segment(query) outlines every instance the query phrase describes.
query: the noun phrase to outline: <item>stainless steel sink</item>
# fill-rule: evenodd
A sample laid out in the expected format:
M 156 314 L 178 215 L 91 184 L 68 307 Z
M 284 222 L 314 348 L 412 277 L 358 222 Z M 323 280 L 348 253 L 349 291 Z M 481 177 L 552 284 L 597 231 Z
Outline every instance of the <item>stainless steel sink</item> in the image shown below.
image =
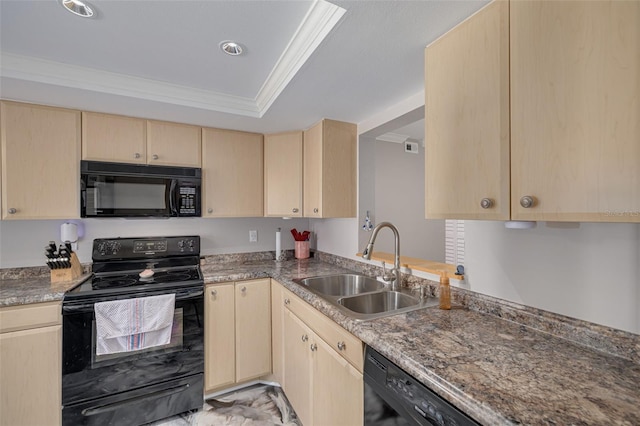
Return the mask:
M 439 301 L 435 298 L 420 299 L 409 294 L 410 290 L 390 291 L 389 286 L 371 277 L 357 274 L 334 274 L 336 275 L 319 276 L 293 280 L 329 302 L 345 315 L 356 320 L 366 320 L 384 317 L 437 305 Z
M 383 289 L 385 284 L 378 281 L 374 278 L 362 275 L 352 274 L 340 274 L 333 275 L 313 277 L 303 279 L 293 280 L 320 294 L 330 296 L 346 296 L 375 291 Z
M 356 296 L 339 298 L 338 303 L 348 309 L 355 312 L 363 314 L 374 314 L 384 312 L 393 311 L 418 305 L 420 301 L 419 299 L 397 291 L 386 291 L 382 292 L 363 294 Z

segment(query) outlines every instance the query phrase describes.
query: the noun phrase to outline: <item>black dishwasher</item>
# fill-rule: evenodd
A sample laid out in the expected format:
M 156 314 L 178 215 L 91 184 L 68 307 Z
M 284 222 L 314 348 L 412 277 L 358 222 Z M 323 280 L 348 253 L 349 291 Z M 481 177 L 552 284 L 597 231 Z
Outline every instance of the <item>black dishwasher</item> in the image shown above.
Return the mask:
M 385 357 L 370 347 L 366 345 L 364 371 L 364 424 L 368 426 L 437 425 L 480 425 L 419 382 Z

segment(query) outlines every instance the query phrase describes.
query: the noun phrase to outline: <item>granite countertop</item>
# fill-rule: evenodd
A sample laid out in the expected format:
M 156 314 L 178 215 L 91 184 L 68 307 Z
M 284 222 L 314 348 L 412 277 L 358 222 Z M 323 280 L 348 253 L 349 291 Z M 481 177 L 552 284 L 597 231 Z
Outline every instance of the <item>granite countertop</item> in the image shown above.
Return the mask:
M 75 280 L 68 282 L 52 284 L 49 275 L 39 275 L 0 279 L 0 307 L 56 301 L 62 301 L 65 292 L 88 279 L 92 275 L 89 273 L 85 273 Z
M 447 311 L 429 308 L 370 321 L 355 321 L 345 316 L 329 303 L 292 281 L 296 278 L 354 271 L 312 259 L 300 261 L 276 262 L 272 261 L 202 266 L 206 283 L 266 277 L 272 277 L 366 343 L 396 363 L 417 379 L 482 424 L 491 425 L 499 424 L 572 425 L 603 424 L 640 425 L 640 364 L 583 346 L 496 316 L 468 309 L 454 309 Z
M 310 276 L 355 271 L 313 258 L 280 262 L 269 260 L 202 262 L 202 269 L 206 283 L 223 282 L 272 277 L 366 343 L 393 361 L 424 384 L 482 424 L 517 424 L 580 425 L 597 424 L 640 425 L 640 363 L 593 349 L 503 318 L 471 309 L 453 309 L 449 311 L 429 308 L 370 321 L 356 321 L 345 316 L 328 302 L 291 280 Z M 0 306 L 61 300 L 64 292 L 76 284 L 52 287 L 47 277 L 0 280 Z

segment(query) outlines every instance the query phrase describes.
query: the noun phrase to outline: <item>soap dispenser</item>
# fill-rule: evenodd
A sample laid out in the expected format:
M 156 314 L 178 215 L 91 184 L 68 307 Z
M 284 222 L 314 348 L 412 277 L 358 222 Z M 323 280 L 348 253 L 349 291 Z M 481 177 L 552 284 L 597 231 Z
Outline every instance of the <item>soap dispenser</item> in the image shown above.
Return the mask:
M 442 272 L 440 276 L 439 293 L 439 308 L 445 310 L 451 310 L 451 295 L 449 278 L 447 277 L 446 272 Z

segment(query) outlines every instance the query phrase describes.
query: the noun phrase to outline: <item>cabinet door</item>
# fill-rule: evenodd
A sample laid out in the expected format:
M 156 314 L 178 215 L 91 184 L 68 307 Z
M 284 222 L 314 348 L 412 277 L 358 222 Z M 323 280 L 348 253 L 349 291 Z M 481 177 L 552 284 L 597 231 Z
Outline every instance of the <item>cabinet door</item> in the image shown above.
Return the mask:
M 264 279 L 256 280 L 236 283 L 235 288 L 236 319 L 235 323 L 236 333 L 236 381 L 241 382 L 271 373 L 271 314 L 270 279 Z
M 284 376 L 284 362 L 285 357 L 284 340 L 284 299 L 285 299 L 283 286 L 272 278 L 271 283 L 271 309 L 272 361 L 272 370 L 273 378 L 271 380 L 281 384 L 283 388 L 285 387 Z
M 59 425 L 61 421 L 61 348 L 62 334 L 60 325 L 52 326 L 0 334 L 0 369 L 2 376 L 0 383 L 0 425 Z
M 211 390 L 235 383 L 235 320 L 234 285 L 230 283 L 219 285 L 207 285 L 205 295 L 205 391 Z
M 312 385 L 312 360 L 310 347 L 313 343 L 313 333 L 307 326 L 288 310 L 285 308 L 284 323 L 284 344 L 285 352 L 284 375 L 284 389 L 287 397 L 303 425 L 312 425 L 312 404 L 311 399 Z
M 425 48 L 425 214 L 427 219 L 467 219 L 508 220 L 510 215 L 509 192 L 510 167 L 509 154 L 509 2 L 497 0 Z M 489 200 L 484 209 L 481 205 L 483 199 Z
M 316 346 L 314 352 L 312 397 L 313 405 L 313 425 L 351 426 L 363 424 L 363 375 L 326 343 L 320 338 L 315 339 Z
M 263 217 L 263 136 L 259 134 L 204 128 L 202 133 L 203 191 L 203 217 Z
M 266 135 L 264 139 L 265 147 L 264 171 L 265 185 L 264 195 L 265 199 L 265 216 L 292 217 L 302 217 L 302 132 L 288 132 L 278 134 Z
M 1 108 L 2 190 L 2 219 L 61 219 L 78 218 L 80 213 L 79 201 L 80 151 L 80 112 L 70 110 L 10 102 L 2 102 Z
M 357 129 L 354 124 L 325 119 L 308 130 L 304 132 L 303 166 L 304 180 L 303 213 L 305 217 L 356 217 L 356 171 L 357 167 L 356 152 L 357 141 L 356 136 Z
M 82 158 L 86 160 L 146 164 L 146 120 L 130 117 L 89 112 L 82 112 Z
M 593 221 L 598 222 L 640 222 L 640 1 L 608 1 L 566 2 L 536 1 L 511 3 L 511 37 L 512 187 L 511 200 L 512 218 L 521 220 Z M 521 198 L 531 196 L 536 203 L 530 208 L 521 207 Z
M 304 187 L 303 202 L 303 213 L 305 217 L 322 217 L 322 177 L 323 152 L 322 145 L 323 133 L 322 122 L 319 122 L 311 128 L 305 131 L 303 137 L 304 146 L 303 151 L 303 171 L 304 175 L 303 180 Z M 333 188 L 334 191 L 338 191 L 343 188 Z
M 147 120 L 147 164 L 189 167 L 201 167 L 201 137 L 202 129 L 199 127 L 175 123 Z

